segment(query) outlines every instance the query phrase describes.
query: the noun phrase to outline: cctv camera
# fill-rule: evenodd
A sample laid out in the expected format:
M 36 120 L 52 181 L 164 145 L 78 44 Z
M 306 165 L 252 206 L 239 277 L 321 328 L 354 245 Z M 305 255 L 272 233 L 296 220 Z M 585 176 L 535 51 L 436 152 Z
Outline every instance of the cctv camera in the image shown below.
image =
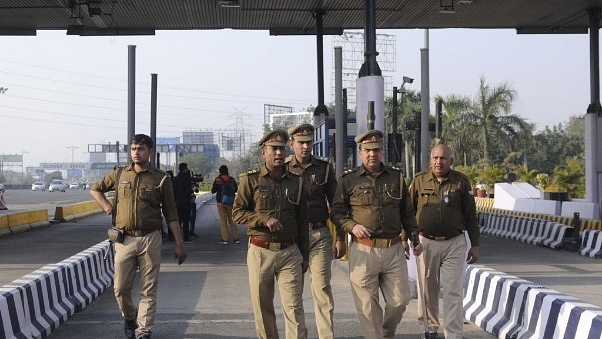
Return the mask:
M 408 83 L 413 83 L 414 79 L 412 78 L 406 77 L 408 76 L 403 76 L 403 82 Z

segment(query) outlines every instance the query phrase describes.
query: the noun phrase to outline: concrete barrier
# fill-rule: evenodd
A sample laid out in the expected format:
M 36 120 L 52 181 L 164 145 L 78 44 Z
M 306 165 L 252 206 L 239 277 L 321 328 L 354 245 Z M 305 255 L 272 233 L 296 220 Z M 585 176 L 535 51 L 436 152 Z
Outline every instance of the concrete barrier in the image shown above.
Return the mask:
M 61 221 L 69 221 L 80 218 L 104 212 L 102 209 L 94 200 L 91 201 L 78 203 L 62 206 L 57 206 L 55 210 L 55 215 L 54 219 Z
M 50 225 L 48 218 L 48 212 L 45 208 L 44 210 L 35 210 L 23 212 L 17 212 L 5 214 L 6 218 L 6 226 L 10 232 L 0 231 L 0 234 L 12 234 L 24 232 L 32 229 L 46 227 Z
M 581 256 L 589 256 L 593 258 L 598 258 L 602 257 L 602 231 L 585 229 L 583 232 L 582 237 L 582 242 L 580 252 Z
M 106 240 L 57 264 L 47 265 L 0 288 L 0 339 L 22 339 L 45 338 L 61 324 L 89 304 L 111 285 L 114 273 L 114 252 L 109 247 L 109 242 Z
M 585 303 L 575 298 L 530 282 L 483 266 L 474 265 L 467 268 L 464 292 L 464 306 L 465 318 L 498 338 L 505 339 L 578 338 L 602 338 L 602 309 L 593 305 Z

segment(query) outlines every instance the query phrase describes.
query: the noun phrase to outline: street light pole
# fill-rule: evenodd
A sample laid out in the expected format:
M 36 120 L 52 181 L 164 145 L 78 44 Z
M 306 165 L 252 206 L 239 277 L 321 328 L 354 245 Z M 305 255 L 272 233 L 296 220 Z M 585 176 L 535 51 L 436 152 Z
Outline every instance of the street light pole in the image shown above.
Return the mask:
M 73 173 L 74 163 L 74 150 L 80 148 L 76 146 L 69 146 L 65 148 L 71 149 L 72 156 L 71 163 L 71 167 Z M 69 175 L 68 176 L 69 178 Z
M 24 154 L 30 153 L 29 152 L 22 150 L 22 155 L 21 159 L 22 167 L 21 165 L 22 173 L 22 177 L 23 179 L 25 177 L 24 166 L 25 168 L 24 163 Z

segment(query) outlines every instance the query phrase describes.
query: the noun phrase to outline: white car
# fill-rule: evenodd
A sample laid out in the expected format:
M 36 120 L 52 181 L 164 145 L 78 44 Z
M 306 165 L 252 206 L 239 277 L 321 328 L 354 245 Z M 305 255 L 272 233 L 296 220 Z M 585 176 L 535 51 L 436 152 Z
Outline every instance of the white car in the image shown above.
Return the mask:
M 48 189 L 50 193 L 51 192 L 58 191 L 65 192 L 67 187 L 68 186 L 61 181 L 63 180 L 58 179 L 54 179 L 50 184 Z
M 35 181 L 32 185 L 31 190 L 34 191 L 46 191 L 46 186 L 44 182 L 42 181 Z
M 80 187 L 79 183 L 70 183 L 69 186 L 70 189 L 76 189 L 80 188 Z

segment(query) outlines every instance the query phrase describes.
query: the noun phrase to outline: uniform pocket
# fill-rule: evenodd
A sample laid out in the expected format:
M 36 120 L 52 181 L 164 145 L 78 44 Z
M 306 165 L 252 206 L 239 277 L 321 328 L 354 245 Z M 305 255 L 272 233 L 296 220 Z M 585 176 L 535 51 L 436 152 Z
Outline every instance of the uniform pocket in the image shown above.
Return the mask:
M 371 186 L 361 186 L 354 189 L 350 197 L 350 204 L 353 206 L 365 206 L 372 205 L 374 198 L 374 188 Z

